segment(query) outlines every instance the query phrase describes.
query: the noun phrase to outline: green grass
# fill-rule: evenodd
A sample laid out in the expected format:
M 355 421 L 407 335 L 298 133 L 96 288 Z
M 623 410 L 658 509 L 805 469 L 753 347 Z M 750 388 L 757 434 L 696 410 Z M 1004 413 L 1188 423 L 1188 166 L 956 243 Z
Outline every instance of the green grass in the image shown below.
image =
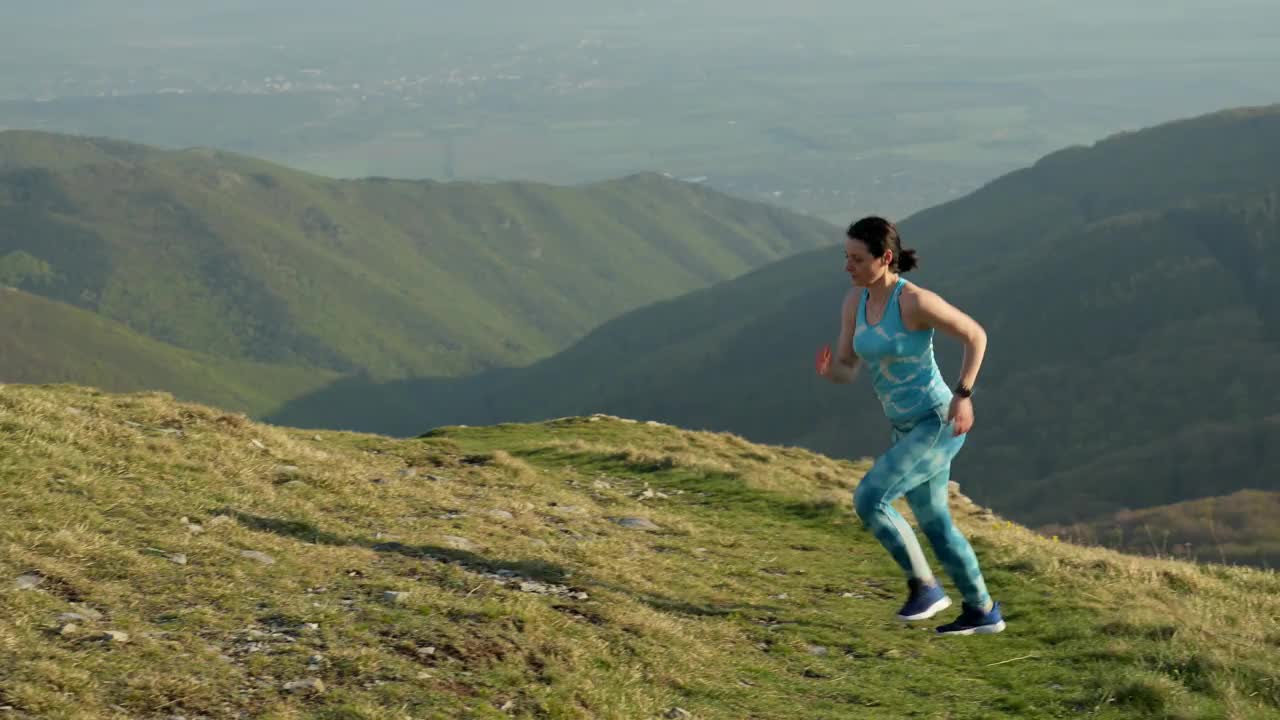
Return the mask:
M 245 156 L 202 149 L 170 151 L 112 140 L 23 131 L 0 132 L 0 282 L 99 313 L 155 340 L 221 357 L 391 377 L 418 374 L 455 375 L 493 366 L 525 363 L 547 355 L 618 313 L 739 275 L 783 256 L 839 241 L 835 227 L 789 211 L 735 199 L 657 175 L 638 175 L 575 188 L 524 182 L 458 184 L 380 179 L 330 180 Z
M 1128 556 L 1044 539 L 953 494 L 954 513 L 979 552 L 991 589 L 1006 604 L 1009 629 L 996 637 L 947 638 L 891 620 L 905 588 L 895 565 L 849 512 L 848 499 L 866 463 L 835 460 L 792 447 L 752 445 L 741 437 L 598 417 L 565 418 L 538 424 L 439 429 L 415 440 L 268 426 L 159 394 L 109 395 L 78 387 L 7 386 L 0 391 L 0 513 L 10 519 L 0 533 L 0 699 L 15 717 L 118 718 L 157 714 L 291 718 L 659 718 L 678 706 L 696 718 L 975 718 L 1068 717 L 1265 718 L 1279 715 L 1280 579 L 1272 572 Z M 87 607 L 102 613 L 67 628 L 58 615 Z M 320 679 L 323 693 L 288 692 L 286 682 Z M 12 581 L 27 572 L 43 578 L 34 590 L 13 590 Z M 629 529 L 614 518 L 646 517 L 657 530 Z M 100 641 L 105 631 L 128 632 L 127 644 Z M 276 561 L 267 566 L 241 552 L 264 552 Z

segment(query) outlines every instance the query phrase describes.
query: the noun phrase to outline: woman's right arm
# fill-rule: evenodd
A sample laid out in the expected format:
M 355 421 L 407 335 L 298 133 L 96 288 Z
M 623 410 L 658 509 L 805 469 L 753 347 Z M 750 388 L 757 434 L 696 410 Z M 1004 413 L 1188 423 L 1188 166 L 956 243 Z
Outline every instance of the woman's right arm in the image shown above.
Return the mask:
M 841 326 L 836 350 L 825 372 L 819 373 L 833 383 L 840 384 L 848 384 L 856 379 L 860 363 L 860 359 L 853 350 L 852 343 L 857 311 L 858 297 L 856 292 L 850 291 L 843 302 L 841 316 Z

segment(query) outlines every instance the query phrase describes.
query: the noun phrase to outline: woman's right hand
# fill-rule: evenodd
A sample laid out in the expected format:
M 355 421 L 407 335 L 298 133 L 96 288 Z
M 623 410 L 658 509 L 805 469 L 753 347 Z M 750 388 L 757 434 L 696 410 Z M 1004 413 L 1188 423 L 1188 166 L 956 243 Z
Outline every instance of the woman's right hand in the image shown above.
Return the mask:
M 830 345 L 825 345 L 819 349 L 815 363 L 817 374 L 821 377 L 831 379 L 832 353 Z

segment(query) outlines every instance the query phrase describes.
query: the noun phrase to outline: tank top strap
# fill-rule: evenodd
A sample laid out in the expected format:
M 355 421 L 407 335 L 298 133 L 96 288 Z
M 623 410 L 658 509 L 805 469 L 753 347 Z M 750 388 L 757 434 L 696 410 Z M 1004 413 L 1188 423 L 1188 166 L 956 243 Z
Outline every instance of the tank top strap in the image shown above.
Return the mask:
M 899 297 L 902 289 L 906 283 L 905 279 L 899 276 L 885 308 L 881 322 L 882 325 L 888 322 L 894 326 L 905 331 L 905 326 L 901 319 L 901 313 L 899 307 Z

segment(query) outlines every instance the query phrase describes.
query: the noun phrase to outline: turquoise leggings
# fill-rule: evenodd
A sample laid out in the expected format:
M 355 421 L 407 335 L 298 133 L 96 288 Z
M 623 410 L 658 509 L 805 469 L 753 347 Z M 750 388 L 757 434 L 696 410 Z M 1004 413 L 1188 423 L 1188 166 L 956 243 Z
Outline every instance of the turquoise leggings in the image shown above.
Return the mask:
M 964 443 L 966 436 L 953 436 L 952 426 L 946 419 L 947 408 L 942 406 L 906 427 L 893 426 L 893 446 L 879 458 L 857 486 L 853 496 L 855 512 L 910 578 L 926 579 L 933 576 L 916 536 L 903 517 L 891 504 L 904 495 L 930 545 L 968 604 L 983 608 L 989 597 L 977 559 L 970 545 L 952 522 L 947 501 L 951 461 Z

